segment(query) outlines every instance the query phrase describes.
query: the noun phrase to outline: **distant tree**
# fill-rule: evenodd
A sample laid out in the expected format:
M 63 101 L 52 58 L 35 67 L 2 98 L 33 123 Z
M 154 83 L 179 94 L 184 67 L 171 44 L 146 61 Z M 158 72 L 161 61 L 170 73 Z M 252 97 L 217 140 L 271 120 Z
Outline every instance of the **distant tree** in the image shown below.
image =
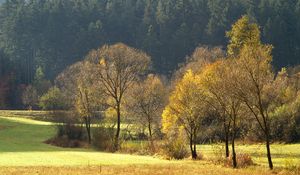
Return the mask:
M 229 39 L 229 43 L 227 47 L 227 54 L 231 56 L 238 55 L 241 49 L 244 45 L 247 45 L 255 47 L 261 43 L 260 38 L 260 33 L 258 25 L 255 23 L 251 23 L 250 19 L 248 16 L 244 16 L 241 18 L 236 22 L 232 25 L 232 29 L 226 33 L 226 35 Z
M 64 93 L 66 97 L 65 102 L 69 104 L 68 106 L 72 109 L 74 109 L 75 104 L 77 96 L 78 96 L 78 91 L 77 80 L 80 74 L 83 64 L 82 62 L 78 62 L 71 65 L 58 75 L 55 80 L 55 85 Z
M 149 141 L 153 149 L 153 137 L 155 129 L 160 129 L 160 119 L 166 100 L 167 92 L 162 81 L 158 76 L 150 74 L 144 81 L 135 83 L 128 93 L 128 97 L 126 100 L 127 111 L 132 114 L 136 116 L 138 123 L 144 125 L 148 128 L 149 136 Z
M 176 78 L 182 77 L 186 71 L 190 69 L 194 72 L 196 73 L 200 73 L 205 67 L 206 66 L 220 59 L 224 58 L 225 54 L 220 47 L 208 48 L 210 47 L 204 46 L 198 46 L 194 51 L 191 56 L 186 57 L 186 62 L 183 64 L 181 66 L 177 72 L 175 74 Z
M 197 158 L 197 152 L 196 148 L 197 140 L 197 135 L 201 128 L 201 121 L 204 117 L 206 108 L 207 108 L 205 96 L 203 91 L 202 86 L 199 82 L 198 77 L 190 70 L 184 75 L 183 79 L 178 82 L 174 90 L 171 94 L 169 101 L 169 103 L 165 108 L 162 115 L 162 124 L 164 133 L 169 131 L 174 125 L 183 128 L 186 134 L 189 139 L 189 145 L 191 152 L 192 158 L 195 159 Z
M 113 103 L 110 104 L 116 112 L 117 116 L 117 129 L 115 137 L 115 150 L 118 150 L 119 146 L 119 141 L 121 121 L 121 105 L 123 102 L 123 98 L 125 94 L 135 81 L 138 80 L 139 76 L 143 74 L 148 68 L 151 60 L 149 56 L 142 52 L 136 49 L 129 47 L 121 43 L 110 46 L 106 45 L 101 48 L 97 50 L 92 51 L 87 55 L 86 59 L 94 63 L 98 64 L 98 70 L 96 73 L 101 83 L 104 88 L 104 92 L 109 98 L 113 99 Z
M 38 101 L 39 99 L 37 91 L 35 87 L 31 85 L 28 85 L 25 89 L 22 95 L 22 100 L 23 104 L 27 106 L 30 110 L 38 104 Z
M 9 82 L 10 80 L 10 76 L 6 76 L 8 75 L 4 76 L 0 76 L 0 108 L 4 108 L 7 107 L 8 103 L 9 92 L 10 88 Z
M 36 88 L 38 95 L 39 96 L 40 96 L 48 91 L 48 90 L 51 86 L 51 82 L 48 80 L 46 80 L 44 72 L 42 68 L 43 67 L 38 67 L 36 70 L 36 71 L 32 85 Z
M 40 98 L 39 106 L 44 110 L 57 110 L 64 109 L 66 105 L 65 102 L 64 96 L 60 89 L 54 86 L 55 87 L 50 88 L 49 91 Z

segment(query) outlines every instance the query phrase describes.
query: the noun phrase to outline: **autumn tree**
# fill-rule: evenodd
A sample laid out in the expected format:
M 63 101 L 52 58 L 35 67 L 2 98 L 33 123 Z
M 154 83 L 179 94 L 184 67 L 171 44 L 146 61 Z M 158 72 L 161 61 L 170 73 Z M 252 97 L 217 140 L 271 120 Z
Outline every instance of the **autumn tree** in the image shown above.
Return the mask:
M 133 115 L 136 115 L 137 121 L 148 128 L 149 137 L 149 141 L 153 149 L 153 137 L 155 130 L 160 128 L 160 119 L 166 100 L 167 92 L 165 87 L 161 79 L 157 75 L 149 74 L 144 81 L 140 81 L 134 84 L 130 89 L 128 97 L 126 101 L 127 111 Z
M 82 61 L 74 64 L 69 67 L 58 76 L 56 80 L 57 85 L 65 95 L 65 99 L 66 103 L 70 108 L 71 110 L 75 110 L 78 114 L 80 118 L 85 124 L 86 129 L 88 137 L 88 142 L 91 143 L 91 122 L 93 116 L 95 116 L 95 112 L 103 107 L 103 101 L 107 98 L 103 96 L 103 92 L 102 87 L 96 74 L 97 70 L 97 65 L 91 63 L 87 61 Z
M 113 103 L 110 104 L 111 108 L 112 106 L 116 112 L 117 116 L 117 128 L 115 136 L 115 140 L 114 149 L 118 151 L 119 145 L 119 141 L 121 121 L 121 111 L 123 100 L 124 95 L 135 81 L 138 80 L 139 76 L 143 74 L 148 68 L 151 60 L 149 56 L 142 52 L 136 49 L 129 47 L 121 43 L 113 45 L 106 45 L 101 48 L 97 50 L 92 51 L 88 54 L 87 59 L 94 63 L 98 64 L 97 75 L 101 83 L 104 88 L 104 93 L 109 97 L 113 99 Z
M 92 64 L 88 62 L 83 62 L 82 65 L 81 69 L 76 79 L 77 91 L 75 107 L 76 110 L 83 120 L 84 120 L 86 129 L 88 136 L 88 141 L 90 145 L 91 143 L 91 120 L 97 110 L 97 109 L 101 109 L 104 100 L 105 100 L 102 94 L 102 89 L 101 84 L 100 86 L 97 78 L 98 78 L 94 73 L 96 70 L 96 65 Z
M 241 113 L 243 112 L 242 107 L 242 101 L 238 98 L 232 93 L 233 85 L 232 81 L 233 71 L 235 71 L 234 66 L 231 59 L 226 60 L 220 60 L 212 64 L 208 65 L 200 75 L 202 83 L 206 90 L 207 100 L 209 106 L 216 110 L 221 118 L 220 119 L 223 124 L 223 127 L 225 135 L 225 143 L 226 157 L 229 157 L 229 138 L 231 137 L 232 154 L 233 166 L 235 168 L 237 167 L 237 163 L 235 147 L 235 140 L 237 135 L 237 131 L 238 123 L 241 119 Z
M 54 86 L 55 87 L 50 88 L 44 95 L 42 95 L 39 101 L 39 106 L 44 110 L 61 110 L 65 108 L 66 106 L 64 96 L 60 89 Z
M 272 47 L 263 45 L 258 47 L 245 46 L 241 51 L 239 57 L 236 61 L 238 66 L 235 77 L 231 80 L 235 82 L 234 89 L 238 96 L 246 105 L 257 121 L 265 137 L 267 151 L 267 155 L 270 169 L 273 169 L 273 165 L 271 157 L 270 144 L 270 125 L 271 119 L 269 114 L 273 103 L 272 95 L 266 90 L 272 85 L 274 78 L 274 74 L 272 71 L 270 63 L 272 59 L 271 53 Z
M 210 48 L 206 46 L 198 46 L 194 51 L 191 56 L 187 56 L 186 58 L 186 62 L 180 66 L 179 70 L 175 73 L 175 78 L 179 79 L 182 78 L 186 71 L 190 69 L 191 70 L 195 73 L 198 73 L 202 71 L 205 67 L 206 66 L 222 58 L 224 58 L 225 54 L 223 50 L 219 47 L 216 47 Z
M 163 112 L 162 116 L 162 120 L 163 130 L 166 132 L 175 125 L 183 128 L 186 134 L 189 139 L 189 145 L 193 159 L 197 159 L 197 152 L 196 148 L 197 140 L 197 136 L 201 128 L 201 119 L 205 116 L 205 112 L 207 108 L 205 101 L 206 96 L 205 96 L 203 91 L 202 86 L 199 82 L 199 77 L 194 74 L 190 69 L 184 76 L 183 79 L 178 82 L 174 90 L 171 94 L 168 104 Z
M 265 137 L 268 161 L 270 169 L 273 169 L 270 147 L 270 123 L 271 119 L 269 114 L 274 101 L 267 92 L 268 87 L 271 86 L 274 80 L 274 75 L 271 64 L 272 58 L 271 52 L 272 50 L 272 46 L 262 44 L 260 40 L 260 32 L 257 24 L 250 22 L 249 17 L 244 16 L 236 22 L 232 27 L 231 31 L 226 34 L 230 39 L 227 52 L 229 57 L 235 62 L 235 70 L 231 72 L 236 74 L 232 76 L 231 80 L 234 84 L 232 87 L 236 97 L 243 101 L 255 118 L 259 125 Z
M 78 94 L 78 90 L 77 81 L 78 78 L 80 73 L 83 66 L 83 62 L 78 62 L 73 64 L 68 67 L 56 77 L 55 81 L 55 85 L 64 93 L 66 97 L 65 102 L 69 104 L 70 108 L 74 107 L 75 105 L 74 103 Z
M 245 45 L 249 45 L 254 47 L 259 45 L 261 41 L 260 40 L 260 32 L 257 24 L 255 23 L 251 23 L 250 18 L 245 15 L 232 25 L 232 29 L 226 33 L 226 35 L 229 39 L 229 43 L 227 46 L 227 52 L 229 56 L 233 56 L 239 54 L 241 48 Z

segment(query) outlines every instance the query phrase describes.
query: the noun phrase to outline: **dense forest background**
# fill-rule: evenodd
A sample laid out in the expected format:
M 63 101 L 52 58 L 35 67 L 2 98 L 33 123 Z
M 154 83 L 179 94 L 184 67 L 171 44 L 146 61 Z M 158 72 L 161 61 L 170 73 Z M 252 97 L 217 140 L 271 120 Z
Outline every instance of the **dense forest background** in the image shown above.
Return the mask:
M 153 71 L 161 74 L 170 75 L 177 66 L 185 60 L 186 55 L 190 55 L 198 45 L 219 46 L 224 46 L 228 43 L 224 33 L 231 28 L 232 23 L 245 14 L 260 25 L 262 33 L 263 42 L 272 44 L 274 48 L 274 54 L 273 66 L 278 69 L 284 66 L 292 66 L 300 63 L 300 0 L 0 0 L 0 108 L 15 108 L 20 106 L 20 94 L 25 86 L 33 82 L 35 73 L 38 68 L 42 68 L 46 79 L 52 80 L 64 69 L 69 65 L 81 59 L 92 49 L 100 47 L 104 44 L 109 44 L 121 42 L 144 51 L 152 57 L 153 63 Z

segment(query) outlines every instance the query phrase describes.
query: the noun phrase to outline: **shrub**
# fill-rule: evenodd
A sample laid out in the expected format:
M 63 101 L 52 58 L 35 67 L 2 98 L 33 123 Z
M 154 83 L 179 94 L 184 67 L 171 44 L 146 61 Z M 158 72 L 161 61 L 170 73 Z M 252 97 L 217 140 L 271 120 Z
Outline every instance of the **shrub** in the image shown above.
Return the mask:
M 121 146 L 120 152 L 125 153 L 133 154 L 144 155 L 149 155 L 149 151 L 148 142 L 146 141 L 126 141 L 122 143 L 122 148 Z
M 92 139 L 92 145 L 97 149 L 104 151 L 113 151 L 114 141 L 114 128 L 107 128 L 102 126 L 93 130 Z
M 151 144 L 149 141 L 145 141 L 139 140 L 141 141 L 135 140 L 127 140 L 122 143 L 122 146 L 120 150 L 119 151 L 123 153 L 135 154 L 142 155 L 155 155 L 157 152 L 158 151 L 157 148 L 159 148 L 159 144 L 158 141 L 153 141 Z
M 45 142 L 45 143 L 50 144 L 61 147 L 71 148 L 75 148 L 82 147 L 83 144 L 78 140 L 70 140 L 66 137 L 55 137 L 57 138 L 50 139 Z
M 241 168 L 245 167 L 250 166 L 254 164 L 250 155 L 249 154 L 241 153 L 236 155 L 237 163 L 238 167 L 243 167 Z M 231 167 L 233 163 L 232 161 L 232 157 L 230 154 L 229 158 L 227 158 L 225 162 L 225 166 Z
M 55 137 L 46 141 L 45 142 L 45 143 L 55 145 L 55 146 L 66 147 L 74 148 L 81 147 L 84 145 L 83 140 L 85 140 L 85 138 L 84 131 L 82 126 L 77 126 L 73 124 L 67 123 L 68 124 L 58 125 L 57 126 L 57 132 Z
M 57 126 L 57 135 L 56 135 L 58 138 L 65 137 L 70 140 L 83 140 L 84 138 L 84 130 L 82 126 L 77 126 L 73 124 L 67 123 L 68 124 L 58 125 Z
M 188 150 L 187 150 L 185 142 L 181 139 L 179 138 L 175 138 L 177 139 L 170 139 L 168 140 L 162 145 L 163 153 L 166 157 L 168 159 L 183 159 L 187 157 L 188 155 Z
M 225 154 L 224 156 L 225 152 L 225 146 L 220 144 L 215 144 L 217 145 L 213 145 L 212 148 L 214 157 L 213 157 L 212 161 L 215 163 L 222 163 L 226 161 Z

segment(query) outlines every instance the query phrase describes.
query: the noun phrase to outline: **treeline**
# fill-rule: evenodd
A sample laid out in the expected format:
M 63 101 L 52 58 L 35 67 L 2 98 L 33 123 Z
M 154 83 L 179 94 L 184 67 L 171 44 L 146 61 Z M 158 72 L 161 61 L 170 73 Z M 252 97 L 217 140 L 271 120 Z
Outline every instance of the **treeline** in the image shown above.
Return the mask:
M 69 111 L 64 125 L 59 125 L 56 141 L 66 137 L 71 140 L 81 139 L 82 133 L 77 134 L 78 120 L 85 128 L 87 141 L 103 150 L 118 151 L 122 146 L 123 141 L 133 139 L 124 135 L 124 125 L 129 125 L 126 129 L 129 133 L 134 131 L 133 127 L 137 127 L 146 135 L 137 139 L 148 139 L 148 147 L 154 155 L 161 148 L 168 157 L 175 158 L 184 158 L 186 154 L 186 147 L 188 143 L 192 159 L 197 159 L 201 153 L 197 149 L 197 144 L 223 142 L 225 146 L 224 153 L 225 161 L 231 160 L 234 168 L 239 166 L 240 153 L 236 153 L 235 147 L 238 141 L 259 141 L 265 143 L 269 169 L 273 168 L 270 144 L 275 141 L 288 143 L 300 141 L 300 100 L 299 70 L 292 68 L 285 68 L 277 72 L 272 65 L 272 45 L 264 44 L 261 40 L 261 35 L 258 25 L 247 16 L 242 16 L 225 35 L 230 39 L 225 52 L 218 47 L 199 47 L 188 57 L 186 61 L 173 75 L 170 81 L 163 76 L 151 73 L 151 57 L 142 51 L 121 43 L 106 45 L 98 49 L 90 51 L 83 60 L 71 65 L 56 77 L 54 86 L 49 89 L 51 83 L 45 79 L 41 69 L 37 71 L 32 85 L 27 87 L 22 96 L 24 104 L 29 107 L 39 107 L 46 110 L 58 111 L 62 110 Z M 91 124 L 99 124 L 92 129 Z M 60 118 L 67 114 L 59 113 Z
M 300 48 L 300 23 L 298 19 L 300 15 L 300 0 L 294 0 L 174 0 L 6 0 L 0 7 L 0 70 L 1 86 L 1 93 L 7 96 L 1 96 L 2 106 L 21 107 L 20 100 L 20 95 L 24 89 L 22 84 L 28 85 L 33 82 L 36 70 L 40 67 L 44 70 L 45 77 L 51 80 L 67 66 L 79 60 L 92 49 L 97 48 L 105 44 L 110 44 L 121 42 L 144 51 L 152 57 L 154 71 L 156 72 L 170 75 L 172 71 L 176 69 L 178 64 L 183 62 L 186 55 L 190 55 L 197 45 L 226 46 L 225 31 L 230 29 L 231 24 L 244 14 L 248 14 L 252 20 L 256 21 L 261 27 L 263 41 L 274 46 L 273 54 L 274 56 L 273 63 L 276 69 L 285 66 L 299 64 Z

